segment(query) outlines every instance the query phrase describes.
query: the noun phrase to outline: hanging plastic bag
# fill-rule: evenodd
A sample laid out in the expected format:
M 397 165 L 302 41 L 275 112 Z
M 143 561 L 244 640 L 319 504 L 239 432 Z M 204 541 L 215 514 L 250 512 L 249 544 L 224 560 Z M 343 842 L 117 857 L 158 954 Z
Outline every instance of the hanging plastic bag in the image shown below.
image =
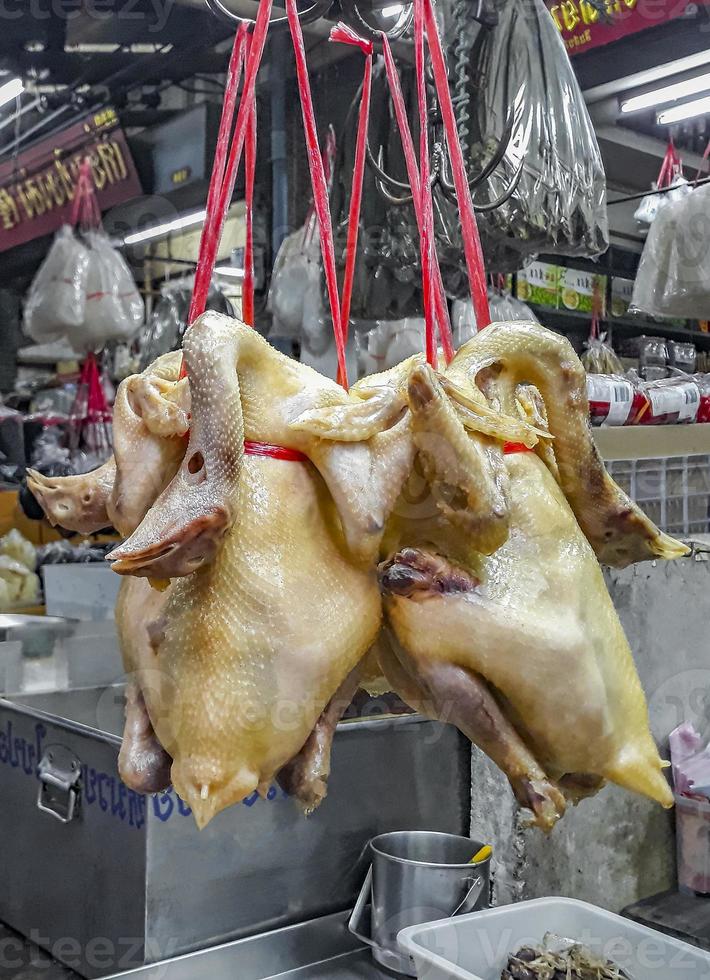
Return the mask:
M 69 341 L 77 352 L 82 352 L 101 349 L 108 341 L 125 341 L 133 338 L 144 320 L 144 305 L 129 268 L 122 255 L 112 247 L 104 233 L 100 231 L 86 231 L 85 236 L 89 254 L 84 322 L 67 332 Z
M 272 331 L 275 335 L 299 337 L 304 320 L 304 307 L 307 295 L 315 289 L 320 291 L 321 265 L 320 239 L 313 214 L 303 227 L 287 237 L 281 245 L 274 265 L 267 307 L 272 314 L 274 320 Z M 310 309 L 313 301 L 309 299 Z
M 491 320 L 493 322 L 524 321 L 539 322 L 537 317 L 526 303 L 505 292 L 501 293 L 491 289 L 488 294 Z M 470 298 L 453 300 L 451 317 L 454 347 L 457 349 L 473 337 L 478 331 L 472 302 Z
M 633 291 L 632 308 L 656 316 L 705 319 L 710 306 L 710 187 L 706 185 L 693 189 L 679 189 L 679 195 L 660 210 L 649 231 L 642 255 Z
M 586 349 L 581 358 L 582 363 L 588 374 L 613 375 L 623 375 L 623 367 L 617 355 L 603 337 L 590 337 L 585 345 Z
M 47 255 L 31 285 L 25 302 L 23 327 L 28 336 L 38 343 L 50 342 L 60 340 L 70 331 L 78 329 L 84 321 L 89 260 L 89 251 L 79 240 L 70 226 L 66 224 L 58 231 Z
M 503 195 L 521 169 L 520 180 L 508 201 L 478 217 L 488 261 L 495 268 L 503 268 L 488 256 L 494 254 L 510 268 L 520 267 L 520 257 L 538 252 L 596 256 L 609 246 L 605 174 L 595 132 L 583 97 L 560 34 L 542 0 L 524 4 L 507 0 L 498 8 L 498 25 L 482 36 L 479 61 L 467 89 L 471 114 L 477 108 L 477 139 L 472 141 L 473 172 L 482 168 L 492 155 L 491 146 L 502 142 L 510 112 L 514 119 L 513 134 L 501 164 L 476 192 L 477 204 L 493 203 Z
M 397 365 L 407 358 L 422 352 L 425 341 L 425 320 L 420 317 L 410 317 L 401 319 L 376 321 L 372 330 L 357 334 L 358 364 L 358 373 L 360 377 L 386 370 Z
M 105 385 L 94 354 L 90 353 L 87 357 L 82 368 L 74 404 L 70 416 L 68 429 L 70 456 L 72 468 L 75 473 L 87 472 L 99 466 L 112 454 L 112 431 L 111 427 L 112 413 L 108 400 Z
M 636 210 L 634 217 L 639 224 L 652 224 L 660 210 L 668 203 L 677 200 L 687 182 L 682 173 L 682 161 L 675 147 L 673 140 L 670 140 L 656 181 L 653 186 L 653 192 L 644 197 Z M 674 190 L 661 194 L 655 192 L 672 186 L 677 185 L 678 191 Z

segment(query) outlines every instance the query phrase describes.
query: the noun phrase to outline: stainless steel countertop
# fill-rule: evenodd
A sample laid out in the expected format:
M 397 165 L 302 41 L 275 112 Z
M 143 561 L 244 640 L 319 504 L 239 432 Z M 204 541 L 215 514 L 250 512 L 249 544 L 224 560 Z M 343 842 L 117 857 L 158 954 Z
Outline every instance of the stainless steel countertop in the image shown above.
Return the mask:
M 291 980 L 390 980 L 397 975 L 378 967 L 367 950 L 348 932 L 346 923 L 350 913 L 339 913 L 296 925 L 287 927 L 212 948 L 184 955 L 177 958 L 113 976 L 140 978 L 144 980 L 234 980 L 235 976 L 242 980 Z

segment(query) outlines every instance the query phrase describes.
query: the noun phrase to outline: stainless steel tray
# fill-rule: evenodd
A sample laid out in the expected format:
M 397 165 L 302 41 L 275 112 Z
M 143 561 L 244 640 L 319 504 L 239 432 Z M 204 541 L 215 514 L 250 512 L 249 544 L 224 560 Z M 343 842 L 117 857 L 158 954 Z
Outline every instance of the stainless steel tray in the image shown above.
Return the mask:
M 377 967 L 367 949 L 361 948 L 347 930 L 347 914 L 339 913 L 177 958 L 155 965 L 113 975 L 117 977 L 139 977 L 145 980 L 269 980 L 359 980 L 391 980 L 393 975 Z

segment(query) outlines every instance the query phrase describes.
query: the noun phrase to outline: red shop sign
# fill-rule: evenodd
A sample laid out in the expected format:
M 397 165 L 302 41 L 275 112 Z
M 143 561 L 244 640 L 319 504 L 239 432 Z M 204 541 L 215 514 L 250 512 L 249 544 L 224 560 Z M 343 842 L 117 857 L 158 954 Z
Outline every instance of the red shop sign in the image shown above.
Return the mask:
M 606 15 L 602 14 L 589 0 L 546 0 L 546 4 L 562 36 L 570 55 L 574 55 L 612 42 L 644 30 L 673 20 L 683 15 L 690 4 L 688 0 L 605 0 Z
M 16 158 L 0 165 L 0 252 L 53 232 L 69 219 L 80 163 L 88 154 L 99 207 L 103 211 L 141 194 L 142 190 L 128 144 L 114 109 L 107 108 L 87 116 L 58 133 L 36 144 Z

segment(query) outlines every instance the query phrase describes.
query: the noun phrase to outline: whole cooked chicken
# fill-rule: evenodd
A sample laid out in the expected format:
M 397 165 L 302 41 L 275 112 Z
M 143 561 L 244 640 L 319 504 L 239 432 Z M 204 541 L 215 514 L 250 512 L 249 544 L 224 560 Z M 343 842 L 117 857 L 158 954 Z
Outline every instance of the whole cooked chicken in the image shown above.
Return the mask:
M 325 794 L 333 729 L 360 682 L 365 656 L 380 629 L 381 609 L 375 562 L 388 511 L 410 469 L 413 450 L 406 417 L 406 375 L 349 395 L 341 387 L 273 350 L 256 332 L 229 318 L 206 314 L 192 325 L 184 340 L 189 382 L 178 381 L 178 359 L 161 362 L 120 386 L 115 421 L 116 459 L 92 475 L 51 481 L 31 473 L 31 486 L 52 519 L 84 528 L 112 519 L 128 538 L 112 555 L 115 569 L 126 576 L 116 614 L 130 684 L 127 694 L 126 733 L 120 759 L 121 775 L 132 787 L 153 792 L 171 781 L 202 827 L 223 808 L 278 779 L 311 810 Z M 289 448 L 292 458 L 273 458 L 252 444 L 256 441 Z
M 426 365 L 411 370 L 409 397 L 414 432 L 428 433 L 430 442 L 460 440 L 470 404 L 480 398 L 479 383 L 503 412 L 515 415 L 522 409 L 515 389 L 522 381 L 534 381 L 543 396 L 553 438 L 554 459 L 549 459 L 549 440 L 538 440 L 542 459 L 522 445 L 501 456 L 505 472 L 503 493 L 510 531 L 505 542 L 492 553 L 450 539 L 402 549 L 382 565 L 380 575 L 392 642 L 380 645 L 380 661 L 394 688 L 414 706 L 442 720 L 452 722 L 486 752 L 508 776 L 519 802 L 533 811 L 535 823 L 548 831 L 564 812 L 565 805 L 597 791 L 606 779 L 670 806 L 673 800 L 649 727 L 646 703 L 630 650 L 607 591 L 592 545 L 604 557 L 625 565 L 629 560 L 685 554 L 687 548 L 662 534 L 611 481 L 593 447 L 586 421 L 587 408 L 583 372 L 567 342 L 534 325 L 494 324 L 461 348 L 440 382 Z M 442 451 L 429 456 L 430 475 L 446 484 L 448 476 Z M 469 523 L 478 536 L 485 509 Z M 538 428 L 545 420 L 528 406 Z

